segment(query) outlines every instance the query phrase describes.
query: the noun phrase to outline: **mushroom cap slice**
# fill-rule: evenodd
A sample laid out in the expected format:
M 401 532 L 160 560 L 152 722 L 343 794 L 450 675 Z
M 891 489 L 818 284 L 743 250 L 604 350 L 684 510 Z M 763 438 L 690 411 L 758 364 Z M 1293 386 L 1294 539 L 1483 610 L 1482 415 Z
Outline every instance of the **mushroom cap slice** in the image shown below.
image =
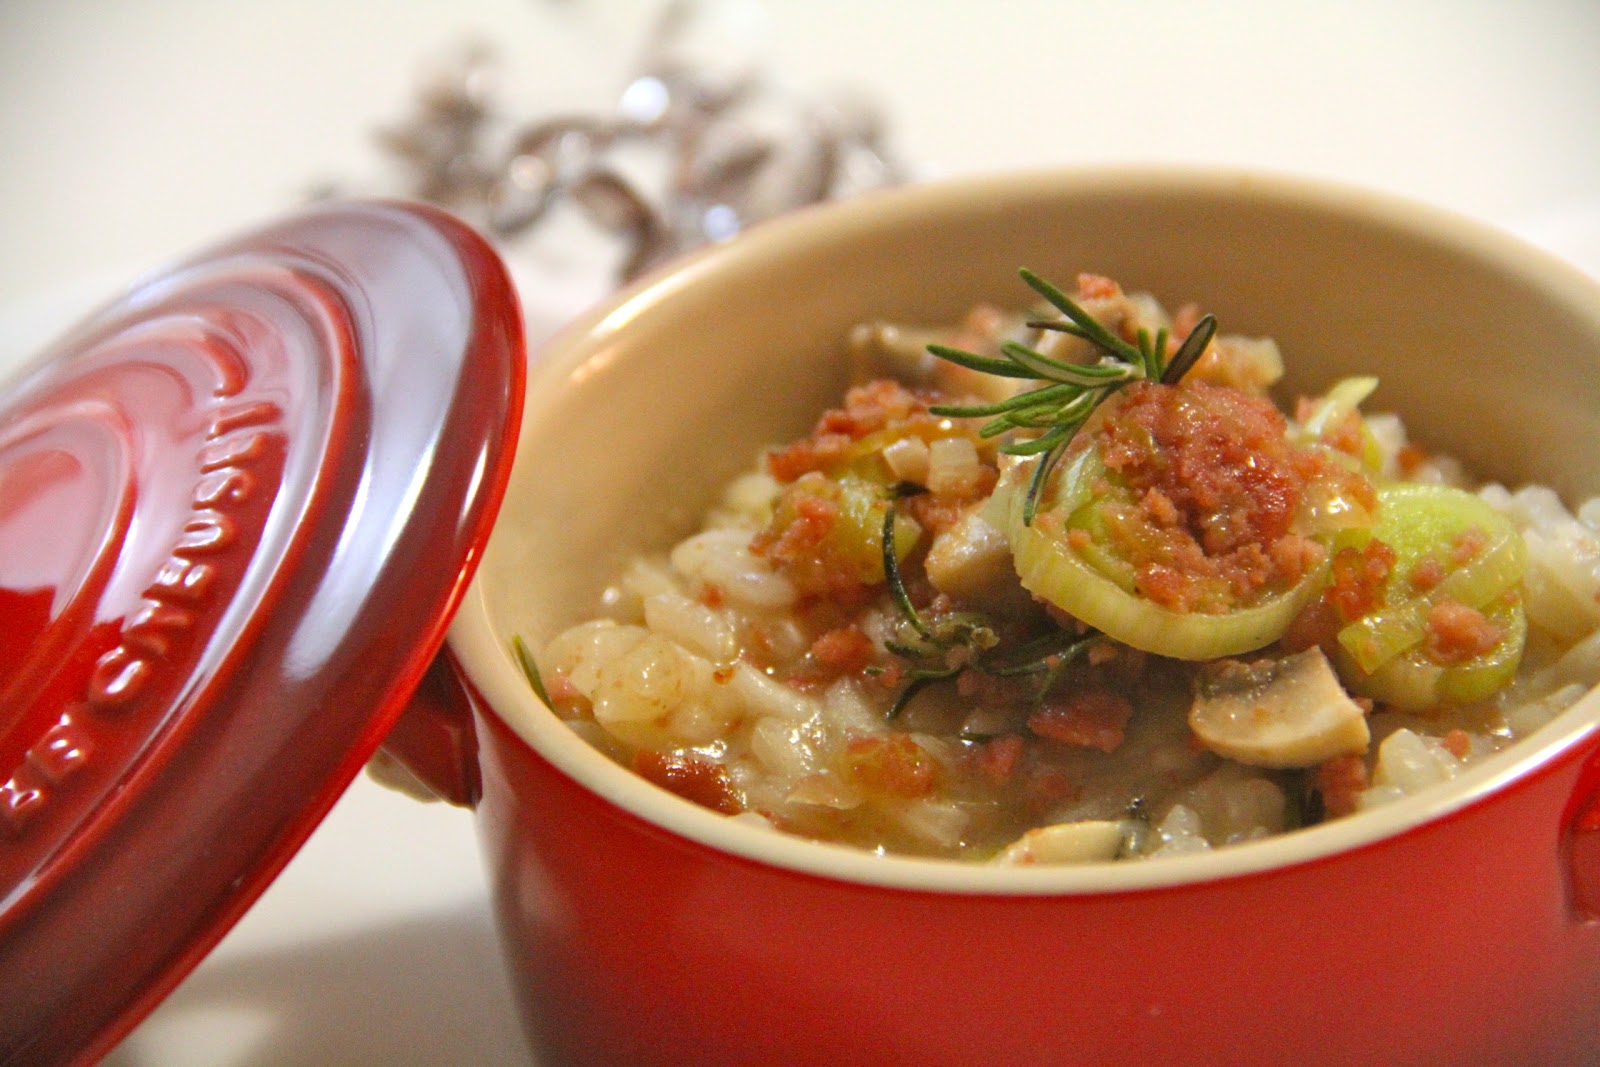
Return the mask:
M 1003 865 L 1023 865 L 1107 861 L 1117 859 L 1129 837 L 1130 825 L 1124 820 L 1079 820 L 1030 829 L 995 857 L 994 862 Z
M 1239 763 L 1266 768 L 1292 768 L 1312 766 L 1338 756 L 1365 752 L 1371 742 L 1365 711 L 1344 690 L 1321 648 L 1313 648 L 1286 657 L 1246 662 L 1232 660 L 1221 662 L 1202 675 L 1189 716 L 1190 729 L 1207 749 Z

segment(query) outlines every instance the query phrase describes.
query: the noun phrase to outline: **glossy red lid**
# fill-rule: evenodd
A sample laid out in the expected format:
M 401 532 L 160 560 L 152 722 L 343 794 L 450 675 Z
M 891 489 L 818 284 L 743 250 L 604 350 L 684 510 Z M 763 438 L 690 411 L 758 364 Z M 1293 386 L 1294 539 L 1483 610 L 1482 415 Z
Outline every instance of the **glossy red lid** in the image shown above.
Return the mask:
M 92 318 L 7 386 L 0 400 L 0 1052 L 0 1063 L 89 1059 L 107 1050 L 187 973 L 266 887 L 372 753 L 437 650 L 499 506 L 519 422 L 525 357 L 516 293 L 495 253 L 466 226 L 428 207 L 371 203 L 324 206 L 215 248 L 143 284 Z

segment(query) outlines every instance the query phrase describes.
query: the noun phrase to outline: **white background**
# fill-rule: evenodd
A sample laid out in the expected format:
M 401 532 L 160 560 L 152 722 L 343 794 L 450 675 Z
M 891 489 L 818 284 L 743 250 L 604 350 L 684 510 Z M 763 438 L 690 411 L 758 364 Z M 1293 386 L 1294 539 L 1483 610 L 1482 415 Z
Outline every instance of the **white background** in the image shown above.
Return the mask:
M 855 85 L 885 110 L 896 149 L 926 175 L 1090 161 L 1173 160 L 1242 164 L 1353 180 L 1454 208 L 1524 234 L 1600 275 L 1600 5 L 1589 0 L 1358 0 L 1354 2 L 1123 0 L 773 0 L 740 9 L 774 82 L 799 94 Z M 292 205 L 325 178 L 360 183 L 375 172 L 372 130 L 407 113 L 423 67 L 473 36 L 490 42 L 503 58 L 502 102 L 519 115 L 610 108 L 654 5 L 616 0 L 0 0 L 0 374 L 76 315 L 150 267 Z M 469 815 L 414 803 L 360 781 L 266 896 L 210 958 L 108 1060 L 113 1065 L 501 1064 L 526 1061 L 497 954 Z M 527 297 L 541 331 L 570 310 L 561 280 Z

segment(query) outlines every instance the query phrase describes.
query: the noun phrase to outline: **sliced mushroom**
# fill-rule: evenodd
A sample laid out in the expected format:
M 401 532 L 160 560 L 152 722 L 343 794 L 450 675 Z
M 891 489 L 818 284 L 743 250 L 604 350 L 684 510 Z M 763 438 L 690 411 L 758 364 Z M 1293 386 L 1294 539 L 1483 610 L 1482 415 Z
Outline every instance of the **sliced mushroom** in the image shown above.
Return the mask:
M 1238 762 L 1258 767 L 1287 768 L 1314 766 L 1336 756 L 1365 752 L 1371 740 L 1364 710 L 1346 694 L 1322 650 L 1314 648 L 1284 658 L 1247 663 L 1229 659 L 1203 674 L 1189 716 L 1190 727 L 1205 748 Z
M 979 507 L 971 510 L 953 525 L 935 537 L 926 558 L 926 572 L 930 581 L 937 590 L 950 596 L 970 601 L 989 610 L 1024 610 L 1029 600 L 1016 575 L 1009 542 L 1004 532 L 990 521 Z
M 1101 861 L 1115 860 L 1122 851 L 1130 831 L 1129 823 L 1122 820 L 1084 820 L 1056 824 L 1029 830 L 995 857 L 993 862 L 999 865 L 1027 865 Z
M 867 381 L 887 376 L 916 385 L 925 385 L 931 382 L 939 361 L 926 350 L 929 343 L 947 341 L 948 330 L 900 325 L 882 321 L 858 323 L 849 333 L 847 342 L 853 381 Z

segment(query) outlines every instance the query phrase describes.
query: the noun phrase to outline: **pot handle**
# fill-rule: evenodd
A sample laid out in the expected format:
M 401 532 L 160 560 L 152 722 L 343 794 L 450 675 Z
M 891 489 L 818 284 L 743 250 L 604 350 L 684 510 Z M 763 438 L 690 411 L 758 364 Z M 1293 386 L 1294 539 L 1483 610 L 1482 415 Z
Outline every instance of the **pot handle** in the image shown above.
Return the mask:
M 1569 898 L 1576 917 L 1585 922 L 1600 922 L 1600 752 L 1595 752 L 1588 760 L 1580 774 L 1564 823 L 1567 828 L 1563 845 L 1568 870 Z
M 425 801 L 441 800 L 464 807 L 474 807 L 482 793 L 477 753 L 477 743 L 469 701 L 458 671 L 447 651 L 441 651 L 433 660 L 406 707 L 370 761 L 368 770 L 380 783 Z

